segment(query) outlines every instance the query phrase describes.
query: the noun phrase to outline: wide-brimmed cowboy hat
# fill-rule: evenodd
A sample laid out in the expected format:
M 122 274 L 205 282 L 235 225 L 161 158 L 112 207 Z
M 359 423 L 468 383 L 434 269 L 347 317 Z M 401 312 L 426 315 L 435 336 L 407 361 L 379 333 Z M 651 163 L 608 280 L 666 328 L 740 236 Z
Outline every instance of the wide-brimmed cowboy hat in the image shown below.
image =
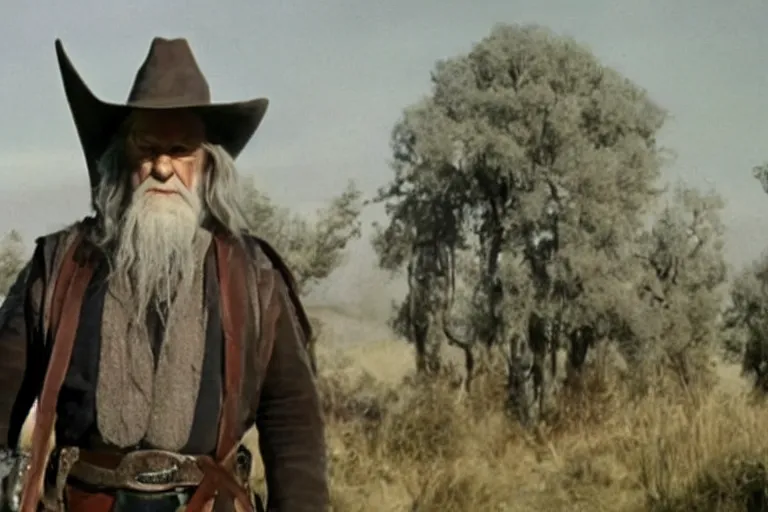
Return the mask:
M 267 109 L 268 101 L 265 97 L 234 103 L 212 103 L 208 84 L 196 61 L 187 40 L 183 38 L 167 39 L 157 37 L 152 40 L 148 54 L 137 73 L 126 104 L 109 103 L 101 100 L 94 95 L 74 68 L 59 39 L 55 41 L 56 52 L 66 96 L 86 159 L 91 187 L 95 188 L 99 182 L 98 160 L 102 156 L 128 115 L 135 110 L 189 109 L 197 113 L 205 124 L 207 141 L 221 145 L 233 158 L 237 157 L 255 133 Z

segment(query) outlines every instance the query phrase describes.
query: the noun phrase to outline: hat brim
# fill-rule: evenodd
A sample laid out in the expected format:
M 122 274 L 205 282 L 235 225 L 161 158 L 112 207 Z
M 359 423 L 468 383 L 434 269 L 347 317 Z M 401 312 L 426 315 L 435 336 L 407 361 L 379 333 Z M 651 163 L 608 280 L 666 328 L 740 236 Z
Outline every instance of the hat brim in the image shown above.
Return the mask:
M 58 38 L 55 43 L 57 57 L 65 93 L 86 160 L 91 188 L 94 189 L 99 183 L 98 161 L 107 149 L 126 118 L 134 111 L 190 110 L 198 114 L 206 128 L 207 140 L 211 143 L 221 145 L 234 160 L 243 150 L 258 128 L 266 112 L 269 102 L 267 98 L 258 98 L 240 102 L 199 104 L 191 103 L 179 103 L 172 106 L 144 104 L 119 104 L 101 101 L 89 88 L 76 70 L 66 53 L 60 40 Z

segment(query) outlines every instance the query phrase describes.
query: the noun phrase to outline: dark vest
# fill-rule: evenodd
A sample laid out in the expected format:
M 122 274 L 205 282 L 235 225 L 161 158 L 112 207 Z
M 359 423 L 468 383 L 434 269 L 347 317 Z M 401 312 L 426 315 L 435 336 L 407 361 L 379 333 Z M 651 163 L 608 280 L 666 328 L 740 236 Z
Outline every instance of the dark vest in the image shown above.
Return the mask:
M 96 449 L 105 447 L 97 428 L 96 392 L 99 373 L 102 316 L 106 291 L 107 263 L 102 261 L 96 268 L 85 295 L 82 307 L 70 364 L 58 398 L 56 427 L 57 444 L 65 446 L 76 446 L 88 449 Z M 219 286 L 214 253 L 214 246 L 212 243 L 206 255 L 205 268 L 205 287 L 204 298 L 208 311 L 204 359 L 194 419 L 189 438 L 181 453 L 188 454 L 212 454 L 215 450 L 218 432 L 219 413 L 221 405 L 224 343 L 219 304 Z M 143 443 L 138 446 L 124 448 L 127 450 L 153 447 Z M 155 356 L 159 353 L 159 340 L 153 340 Z

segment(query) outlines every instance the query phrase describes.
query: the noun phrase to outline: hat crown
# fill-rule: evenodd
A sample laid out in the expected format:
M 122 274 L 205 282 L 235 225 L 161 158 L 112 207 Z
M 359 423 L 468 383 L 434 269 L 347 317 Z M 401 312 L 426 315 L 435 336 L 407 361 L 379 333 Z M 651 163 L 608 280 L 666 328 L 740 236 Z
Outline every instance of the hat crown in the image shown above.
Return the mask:
M 152 41 L 148 54 L 136 74 L 128 99 L 128 104 L 138 106 L 180 106 L 194 104 L 210 104 L 211 98 L 209 86 L 205 77 L 197 63 L 187 40 L 183 38 L 169 39 L 155 37 Z

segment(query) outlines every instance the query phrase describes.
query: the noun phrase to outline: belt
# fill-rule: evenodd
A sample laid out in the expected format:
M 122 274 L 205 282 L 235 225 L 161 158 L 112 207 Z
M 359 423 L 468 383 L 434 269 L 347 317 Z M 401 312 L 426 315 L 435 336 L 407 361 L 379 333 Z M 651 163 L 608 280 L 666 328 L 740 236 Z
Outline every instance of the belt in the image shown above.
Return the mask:
M 198 487 L 206 474 L 216 486 L 225 489 L 236 499 L 242 503 L 252 503 L 248 487 L 238 480 L 229 464 L 237 464 L 236 459 L 225 465 L 221 465 L 208 456 L 190 456 L 159 450 L 140 450 L 123 454 L 73 449 L 69 449 L 69 458 L 73 459 L 65 476 L 88 486 L 102 489 L 132 491 L 143 493 L 160 493 Z
M 121 489 L 142 492 L 163 492 L 185 487 L 197 487 L 203 478 L 203 469 L 198 458 L 160 450 L 141 450 L 124 454 L 79 450 L 79 457 L 68 473 L 70 477 L 85 484 L 99 488 Z

